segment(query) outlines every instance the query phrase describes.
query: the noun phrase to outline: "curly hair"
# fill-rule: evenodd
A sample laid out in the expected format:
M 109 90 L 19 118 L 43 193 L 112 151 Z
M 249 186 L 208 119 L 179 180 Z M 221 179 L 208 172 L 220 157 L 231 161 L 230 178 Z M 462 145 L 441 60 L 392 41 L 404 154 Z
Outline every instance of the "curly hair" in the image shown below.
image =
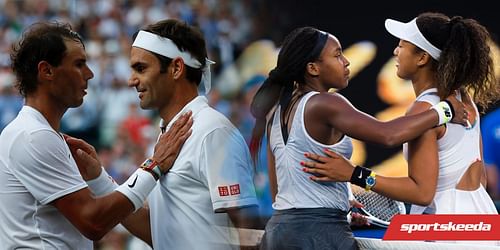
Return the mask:
M 22 37 L 18 43 L 13 45 L 10 57 L 12 62 L 11 67 L 17 78 L 16 85 L 21 95 L 25 97 L 36 90 L 38 85 L 37 74 L 38 76 L 38 65 L 40 61 L 45 61 L 54 66 L 60 65 L 67 49 L 63 39 L 69 39 L 79 42 L 83 45 L 82 39 L 80 35 L 71 29 L 70 24 L 55 22 L 39 22 L 33 24 L 24 32 Z
M 494 63 L 492 57 L 490 46 L 492 40 L 489 33 L 486 28 L 473 19 L 456 16 L 450 18 L 444 14 L 438 13 L 427 12 L 419 15 L 416 21 L 419 29 L 427 40 L 437 47 L 442 50 L 439 61 L 434 61 L 433 67 L 438 72 L 437 77 L 438 84 L 437 85 L 439 96 L 444 99 L 454 91 L 460 89 L 466 90 L 473 94 L 474 101 L 485 110 L 489 105 L 500 97 L 500 91 L 494 70 Z

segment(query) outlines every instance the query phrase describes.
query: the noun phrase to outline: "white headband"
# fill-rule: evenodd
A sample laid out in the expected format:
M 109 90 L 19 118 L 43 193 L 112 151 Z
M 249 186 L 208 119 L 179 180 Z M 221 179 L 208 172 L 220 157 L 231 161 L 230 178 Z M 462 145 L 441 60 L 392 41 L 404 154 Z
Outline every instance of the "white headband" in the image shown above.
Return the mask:
M 430 54 L 435 60 L 439 60 L 441 52 L 441 50 L 437 48 L 428 41 L 422 34 L 418 28 L 415 17 L 413 20 L 407 23 L 403 23 L 395 20 L 390 19 L 386 19 L 385 23 L 385 27 L 388 32 L 399 39 L 408 41 Z
M 144 49 L 161 55 L 173 59 L 179 57 L 183 59 L 184 63 L 190 67 L 199 69 L 202 64 L 187 51 L 180 51 L 173 41 L 165 37 L 160 36 L 146 31 L 141 30 L 137 35 L 134 42 L 133 42 L 132 46 Z M 211 78 L 210 65 L 215 63 L 207 58 L 206 61 L 205 66 L 202 70 L 202 80 L 204 83 L 205 91 L 207 95 L 211 88 Z

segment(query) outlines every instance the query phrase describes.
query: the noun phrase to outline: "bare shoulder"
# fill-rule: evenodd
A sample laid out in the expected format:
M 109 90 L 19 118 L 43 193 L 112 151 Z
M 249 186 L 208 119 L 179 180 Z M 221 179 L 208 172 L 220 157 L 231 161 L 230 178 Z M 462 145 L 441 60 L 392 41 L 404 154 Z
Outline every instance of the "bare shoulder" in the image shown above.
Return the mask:
M 346 108 L 346 106 L 352 107 L 350 106 L 352 106 L 348 99 L 338 93 L 333 93 L 323 92 L 318 94 L 311 97 L 308 102 L 308 109 L 319 110 L 328 110 L 332 111 Z

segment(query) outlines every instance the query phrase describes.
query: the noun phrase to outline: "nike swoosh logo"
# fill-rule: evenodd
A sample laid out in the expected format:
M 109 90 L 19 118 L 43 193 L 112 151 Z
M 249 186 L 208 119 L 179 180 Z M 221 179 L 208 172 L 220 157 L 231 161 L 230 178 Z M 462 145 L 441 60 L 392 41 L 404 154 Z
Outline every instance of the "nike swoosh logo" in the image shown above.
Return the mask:
M 361 179 L 363 175 L 362 176 L 362 172 L 360 172 L 360 176 L 359 174 L 358 178 Z M 134 181 L 134 183 L 135 183 L 135 182 Z
M 139 175 L 136 175 L 134 181 L 130 184 L 128 184 L 128 187 L 133 188 L 135 186 L 138 176 Z

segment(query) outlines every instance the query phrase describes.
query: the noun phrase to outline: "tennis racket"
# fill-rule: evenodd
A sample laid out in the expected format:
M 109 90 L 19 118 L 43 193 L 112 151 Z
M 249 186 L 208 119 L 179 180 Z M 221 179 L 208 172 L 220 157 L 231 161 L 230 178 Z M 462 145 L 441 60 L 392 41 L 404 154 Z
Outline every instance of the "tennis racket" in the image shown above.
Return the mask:
M 382 227 L 387 228 L 389 225 L 391 220 L 395 215 L 400 214 L 406 214 L 406 209 L 404 203 L 384 196 L 372 191 L 368 191 L 356 185 L 350 184 L 350 188 L 355 199 L 362 204 L 363 204 L 363 208 L 356 208 L 363 214 L 367 217 L 369 223 Z

